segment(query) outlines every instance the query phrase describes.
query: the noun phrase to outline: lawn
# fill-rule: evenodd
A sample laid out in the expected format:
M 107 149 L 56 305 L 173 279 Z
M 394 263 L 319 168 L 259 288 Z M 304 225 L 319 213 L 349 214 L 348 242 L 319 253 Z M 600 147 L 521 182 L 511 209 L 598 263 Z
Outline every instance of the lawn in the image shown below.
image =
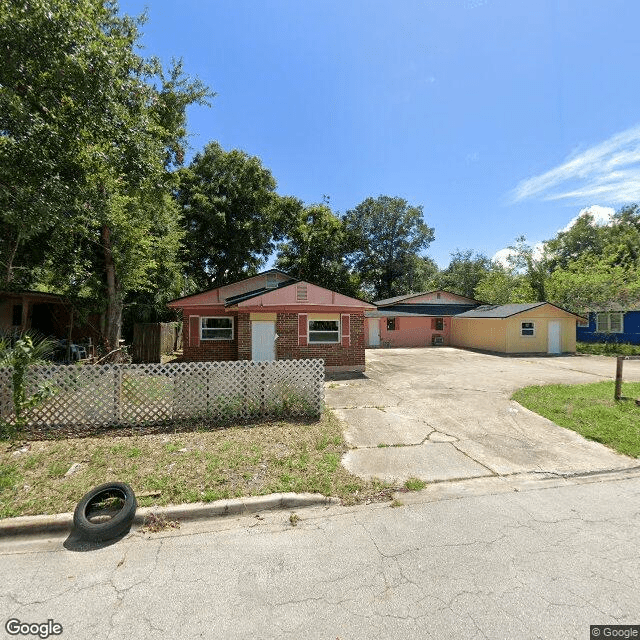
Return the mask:
M 513 394 L 512 399 L 529 409 L 551 420 L 560 426 L 573 430 L 589 439 L 603 443 L 621 453 L 634 457 L 640 457 L 640 407 L 636 405 L 633 399 L 640 398 L 640 383 L 623 383 L 622 395 L 630 399 L 614 401 L 614 381 L 579 385 L 551 385 L 526 387 Z
M 338 497 L 347 503 L 391 498 L 392 488 L 379 482 L 368 482 L 350 474 L 340 464 L 341 457 L 347 450 L 340 423 L 332 413 L 328 411 L 317 421 L 278 421 L 210 429 L 203 425 L 197 430 L 144 435 L 77 438 L 24 442 L 12 447 L 5 441 L 0 441 L 0 517 L 73 511 L 80 498 L 94 486 L 110 481 L 122 481 L 130 484 L 138 496 L 139 506 L 175 504 L 283 492 L 315 492 Z M 75 462 L 80 465 L 73 475 L 65 475 Z M 140 497 L 144 492 L 156 495 Z

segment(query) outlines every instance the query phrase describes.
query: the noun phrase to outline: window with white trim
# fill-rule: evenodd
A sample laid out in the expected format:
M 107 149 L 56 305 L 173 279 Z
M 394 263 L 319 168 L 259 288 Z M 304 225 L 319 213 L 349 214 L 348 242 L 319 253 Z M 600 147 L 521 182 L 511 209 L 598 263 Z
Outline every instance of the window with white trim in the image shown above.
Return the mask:
M 535 334 L 535 326 L 534 322 L 522 322 L 521 325 L 521 336 L 534 336 Z
M 226 316 L 222 317 L 201 317 L 201 327 L 200 336 L 201 340 L 233 340 L 234 330 L 234 318 L 231 316 Z
M 310 319 L 308 322 L 308 343 L 340 343 L 340 320 L 328 320 Z
M 609 312 L 607 313 L 597 313 L 596 318 L 596 332 L 617 333 L 623 333 L 623 312 Z

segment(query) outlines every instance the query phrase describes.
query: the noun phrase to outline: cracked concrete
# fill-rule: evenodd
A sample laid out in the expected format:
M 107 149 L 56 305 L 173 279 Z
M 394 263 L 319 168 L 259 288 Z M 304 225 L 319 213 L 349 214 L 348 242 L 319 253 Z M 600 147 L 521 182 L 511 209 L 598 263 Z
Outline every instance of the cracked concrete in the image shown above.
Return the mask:
M 535 357 L 510 358 L 476 353 L 450 348 L 367 350 L 367 378 L 339 383 L 328 383 L 326 391 L 327 403 L 345 423 L 345 439 L 353 449 L 342 459 L 346 468 L 360 476 L 402 482 L 413 476 L 429 482 L 491 475 L 502 476 L 522 473 L 569 474 L 631 468 L 640 465 L 639 461 L 616 453 L 604 446 L 562 428 L 510 400 L 513 390 L 533 384 L 582 383 L 615 378 L 615 358 L 589 356 Z M 640 380 L 640 362 L 628 361 L 624 372 L 626 380 Z
M 175 638 L 218 637 L 232 640 L 248 638 L 386 638 L 481 639 L 531 638 L 577 640 L 588 636 L 589 624 L 636 624 L 640 603 L 640 560 L 637 553 L 640 527 L 640 475 L 636 476 L 543 481 L 526 486 L 517 478 L 489 477 L 483 494 L 457 496 L 430 502 L 427 491 L 404 496 L 415 501 L 394 509 L 385 504 L 350 507 L 315 507 L 301 510 L 298 527 L 291 527 L 285 512 L 185 523 L 181 529 L 146 536 L 135 532 L 114 545 L 83 552 L 67 551 L 60 538 L 1 541 L 0 546 L 0 617 L 32 621 L 53 619 L 64 626 L 63 637 L 100 639 L 168 637 Z M 499 481 L 505 487 L 497 494 L 491 486 Z

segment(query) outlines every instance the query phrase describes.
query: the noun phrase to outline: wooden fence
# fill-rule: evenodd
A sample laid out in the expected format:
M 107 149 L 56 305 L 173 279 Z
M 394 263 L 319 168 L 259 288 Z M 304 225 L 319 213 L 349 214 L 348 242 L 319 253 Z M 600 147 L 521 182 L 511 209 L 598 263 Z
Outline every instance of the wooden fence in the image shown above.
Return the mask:
M 29 369 L 27 381 L 30 394 L 46 383 L 53 389 L 53 395 L 28 413 L 28 427 L 101 427 L 111 425 L 145 425 L 184 420 L 199 419 L 216 421 L 269 416 L 320 415 L 324 402 L 324 360 L 316 359 L 264 362 L 247 361 L 170 363 L 163 365 L 37 366 Z M 11 369 L 0 369 L 0 417 L 9 423 L 13 421 Z
M 172 354 L 176 349 L 181 348 L 182 332 L 182 323 L 178 322 L 170 322 L 168 323 L 138 323 L 134 325 L 132 352 L 132 359 L 134 363 L 160 363 L 162 354 Z

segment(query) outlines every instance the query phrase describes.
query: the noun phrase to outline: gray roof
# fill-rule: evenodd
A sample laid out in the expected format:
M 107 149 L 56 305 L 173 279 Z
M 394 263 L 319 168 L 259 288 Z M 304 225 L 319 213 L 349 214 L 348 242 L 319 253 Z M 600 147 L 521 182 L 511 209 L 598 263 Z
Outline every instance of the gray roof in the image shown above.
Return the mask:
M 534 303 L 523 303 L 500 305 L 483 305 L 474 309 L 458 315 L 457 317 L 468 318 L 505 318 L 531 310 L 547 304 L 577 317 L 582 318 L 579 314 L 576 314 L 563 308 L 548 302 L 536 302 Z
M 436 317 L 454 316 L 474 308 L 478 305 L 472 304 L 453 304 L 428 303 L 424 304 L 399 304 L 387 306 L 371 312 L 366 313 L 368 317 L 382 317 L 409 316 L 418 317 L 423 316 L 427 317 L 431 316 Z
M 480 318 L 505 318 L 527 311 L 534 309 L 548 303 L 542 302 L 534 303 L 523 303 L 500 305 L 483 305 L 474 309 L 458 315 L 457 317 Z

